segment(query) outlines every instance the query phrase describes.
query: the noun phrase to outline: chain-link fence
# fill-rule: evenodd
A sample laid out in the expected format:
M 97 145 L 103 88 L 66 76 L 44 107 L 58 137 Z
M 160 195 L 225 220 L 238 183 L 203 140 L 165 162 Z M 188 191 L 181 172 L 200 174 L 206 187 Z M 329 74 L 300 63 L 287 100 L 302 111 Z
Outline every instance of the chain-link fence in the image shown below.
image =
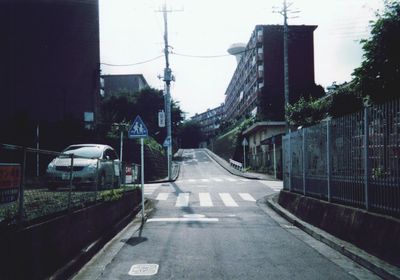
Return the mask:
M 400 101 L 396 100 L 380 105 L 366 107 L 363 111 L 327 121 L 312 127 L 305 128 L 285 135 L 283 139 L 284 188 L 288 190 L 366 209 L 400 217 Z
M 119 199 L 124 193 L 137 187 L 137 183 L 140 179 L 137 165 L 122 163 L 117 159 L 112 159 L 104 153 L 100 153 L 99 156 L 77 156 L 72 153 L 64 153 L 28 148 L 12 145 L 0 144 L 0 227 L 15 225 L 28 224 L 52 217 L 73 210 L 89 206 L 101 201 L 107 201 Z

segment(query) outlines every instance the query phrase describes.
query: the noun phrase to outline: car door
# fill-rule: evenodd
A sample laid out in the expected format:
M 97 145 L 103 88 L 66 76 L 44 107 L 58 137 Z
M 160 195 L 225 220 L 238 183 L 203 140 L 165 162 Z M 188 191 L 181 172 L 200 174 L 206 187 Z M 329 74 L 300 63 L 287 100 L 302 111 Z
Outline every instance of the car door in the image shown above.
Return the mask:
M 106 173 L 107 182 L 111 184 L 114 184 L 118 179 L 120 175 L 120 165 L 117 154 L 116 153 L 113 149 L 107 148 L 104 154 Z

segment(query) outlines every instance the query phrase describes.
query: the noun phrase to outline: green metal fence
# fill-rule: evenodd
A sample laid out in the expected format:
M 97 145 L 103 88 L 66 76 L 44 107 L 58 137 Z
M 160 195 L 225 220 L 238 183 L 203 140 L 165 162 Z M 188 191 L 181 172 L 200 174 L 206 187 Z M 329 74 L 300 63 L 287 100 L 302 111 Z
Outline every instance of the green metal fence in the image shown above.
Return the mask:
M 137 173 L 138 167 L 134 165 L 129 165 L 130 175 L 130 183 L 125 185 L 125 172 L 127 164 L 117 161 L 109 167 L 113 168 L 105 181 L 102 174 L 102 167 L 108 163 L 108 159 L 77 157 L 72 154 L 63 154 L 58 152 L 29 148 L 6 144 L 0 144 L 0 228 L 15 225 L 29 224 L 77 209 L 86 207 L 102 201 L 115 200 L 123 196 L 125 192 L 136 188 L 139 177 Z M 84 168 L 78 163 L 86 160 L 91 161 L 94 176 L 84 182 L 78 175 Z M 53 159 L 62 157 L 66 164 L 56 167 L 49 166 Z M 56 169 L 60 176 L 56 182 L 50 174 L 50 168 Z

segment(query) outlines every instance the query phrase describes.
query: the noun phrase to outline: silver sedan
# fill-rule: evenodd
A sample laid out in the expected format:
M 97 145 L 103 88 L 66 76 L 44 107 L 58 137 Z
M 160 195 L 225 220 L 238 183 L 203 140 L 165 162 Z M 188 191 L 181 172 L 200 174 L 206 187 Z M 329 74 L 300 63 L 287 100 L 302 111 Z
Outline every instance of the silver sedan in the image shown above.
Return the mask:
M 83 186 L 91 186 L 94 190 L 96 186 L 100 189 L 103 189 L 114 186 L 118 186 L 120 181 L 120 162 L 114 149 L 108 145 L 94 144 L 81 144 L 77 145 L 71 145 L 64 150 L 61 155 L 51 161 L 48 166 L 46 173 L 50 190 L 60 187 L 70 185 L 72 178 L 72 185 L 77 188 Z M 71 163 L 71 154 L 73 154 L 73 163 Z

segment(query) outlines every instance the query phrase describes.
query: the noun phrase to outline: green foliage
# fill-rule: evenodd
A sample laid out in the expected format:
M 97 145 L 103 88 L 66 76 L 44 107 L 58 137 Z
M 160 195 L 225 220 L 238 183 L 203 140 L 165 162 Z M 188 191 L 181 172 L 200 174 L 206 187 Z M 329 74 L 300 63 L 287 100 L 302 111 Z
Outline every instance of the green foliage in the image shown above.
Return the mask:
M 201 142 L 205 139 L 204 135 L 201 130 L 200 124 L 194 121 L 186 121 L 188 122 L 184 122 L 179 131 L 179 133 L 178 137 L 180 138 L 181 142 L 181 147 L 184 148 L 196 148 L 198 147 L 200 142 Z
M 329 115 L 333 117 L 339 117 L 357 111 L 361 110 L 363 107 L 363 98 L 355 94 L 353 88 L 352 90 L 352 85 L 348 85 L 350 86 L 340 89 L 337 93 L 333 94 L 329 97 L 330 101 L 330 106 L 328 110 Z
M 377 20 L 372 24 L 371 37 L 361 41 L 364 52 L 364 59 L 361 66 L 353 72 L 355 86 L 354 90 L 357 96 L 366 97 L 371 101 L 375 103 L 380 103 L 400 96 L 400 92 L 398 89 L 398 82 L 400 79 L 400 57 L 399 53 L 400 47 L 400 41 L 399 37 L 400 31 L 400 1 L 387 1 L 385 3 L 385 11 L 381 14 L 377 14 Z
M 311 98 L 307 101 L 305 98 L 301 97 L 299 101 L 292 105 L 289 104 L 287 108 L 287 113 L 286 118 L 290 125 L 297 126 L 310 126 L 317 123 L 323 119 L 327 117 L 329 108 L 330 108 L 331 102 L 329 99 L 315 99 L 317 100 Z
M 123 193 L 123 189 L 113 189 L 111 190 L 102 191 L 100 194 L 101 201 L 102 200 L 107 202 L 119 200 L 122 197 Z
M 118 132 L 112 129 L 112 124 L 124 122 L 129 123 L 138 115 L 140 115 L 149 131 L 149 135 L 153 137 L 157 142 L 162 143 L 166 136 L 166 128 L 158 128 L 158 111 L 164 109 L 164 99 L 163 92 L 152 88 L 146 88 L 133 94 L 126 93 L 122 93 L 103 99 L 101 103 L 101 121 L 107 128 L 108 136 L 118 137 Z M 176 128 L 183 120 L 183 113 L 180 108 L 178 103 L 172 101 L 172 110 L 171 116 L 173 128 Z
M 214 152 L 215 152 L 226 160 L 233 158 L 239 159 L 238 157 L 242 156 L 242 152 L 238 151 L 241 149 L 241 143 L 243 139 L 242 133 L 249 127 L 254 124 L 255 120 L 254 118 L 248 118 L 241 122 L 241 123 L 224 134 L 216 138 L 214 144 Z
M 165 154 L 164 149 L 162 145 L 157 142 L 154 138 L 150 137 L 149 137 L 145 139 L 144 143 L 151 151 L 155 151 L 159 152 L 163 155 Z

